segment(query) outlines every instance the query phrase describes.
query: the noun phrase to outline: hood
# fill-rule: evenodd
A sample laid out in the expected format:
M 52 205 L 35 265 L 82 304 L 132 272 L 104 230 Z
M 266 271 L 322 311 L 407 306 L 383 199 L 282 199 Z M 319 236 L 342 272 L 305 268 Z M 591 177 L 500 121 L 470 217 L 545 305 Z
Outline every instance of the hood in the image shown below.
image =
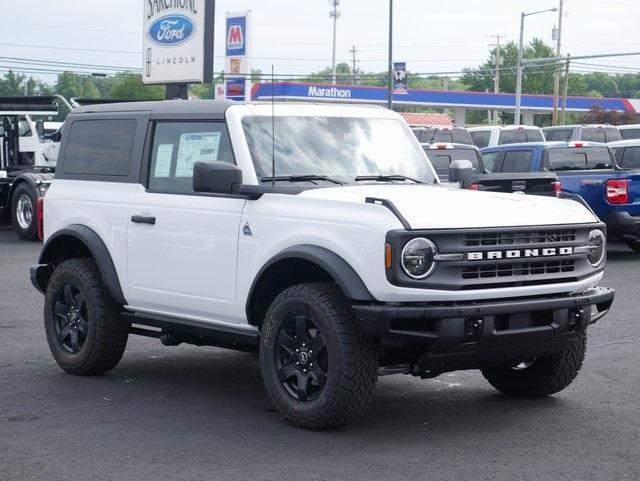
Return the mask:
M 364 203 L 367 197 L 386 199 L 393 203 L 413 229 L 502 227 L 590 223 L 598 221 L 596 217 L 578 202 L 550 197 L 471 191 L 440 185 L 423 185 L 389 184 L 373 185 L 372 184 L 314 189 L 301 192 L 300 197 L 358 203 Z

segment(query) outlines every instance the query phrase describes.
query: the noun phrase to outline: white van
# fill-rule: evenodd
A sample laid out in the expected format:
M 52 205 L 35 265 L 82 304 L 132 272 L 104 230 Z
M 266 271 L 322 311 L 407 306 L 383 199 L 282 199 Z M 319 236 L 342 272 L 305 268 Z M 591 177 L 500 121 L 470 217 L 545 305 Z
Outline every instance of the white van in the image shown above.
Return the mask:
M 488 126 L 472 127 L 467 129 L 471 136 L 473 142 L 478 148 L 491 147 L 504 144 L 545 141 L 541 128 L 534 126 L 514 125 L 512 126 Z

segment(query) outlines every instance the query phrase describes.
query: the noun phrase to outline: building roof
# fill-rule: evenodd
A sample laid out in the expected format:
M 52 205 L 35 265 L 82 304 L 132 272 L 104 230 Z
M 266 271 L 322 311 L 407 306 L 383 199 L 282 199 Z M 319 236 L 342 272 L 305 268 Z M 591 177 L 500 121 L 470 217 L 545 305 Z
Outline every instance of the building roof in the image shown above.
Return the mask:
M 435 113 L 422 113 L 402 112 L 401 114 L 409 125 L 414 126 L 449 126 L 453 125 L 453 118 L 447 114 Z

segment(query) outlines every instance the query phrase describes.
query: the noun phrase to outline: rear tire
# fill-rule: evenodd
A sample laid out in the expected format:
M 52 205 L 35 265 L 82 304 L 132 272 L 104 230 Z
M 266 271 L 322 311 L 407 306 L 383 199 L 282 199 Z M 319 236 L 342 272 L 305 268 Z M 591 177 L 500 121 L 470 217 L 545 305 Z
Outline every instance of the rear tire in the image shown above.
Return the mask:
M 571 384 L 582 366 L 586 350 L 586 332 L 584 332 L 566 349 L 558 353 L 551 354 L 537 358 L 522 368 L 511 365 L 481 370 L 482 374 L 492 386 L 506 395 L 514 397 L 529 398 L 538 398 L 554 394 L 561 391 Z
M 121 306 L 113 301 L 106 290 L 94 261 L 86 258 L 63 261 L 54 271 L 48 284 L 45 296 L 44 316 L 46 336 L 52 355 L 60 367 L 68 373 L 79 375 L 101 374 L 114 368 L 122 358 L 128 338 L 129 325 L 120 319 Z
M 37 230 L 37 196 L 32 187 L 28 184 L 24 182 L 17 186 L 12 195 L 11 204 L 12 219 L 15 231 L 21 239 L 29 241 L 38 239 Z
M 263 380 L 267 391 L 278 411 L 293 425 L 312 430 L 321 430 L 335 428 L 348 424 L 363 414 L 370 404 L 377 379 L 377 357 L 372 345 L 365 336 L 353 315 L 347 300 L 336 285 L 325 283 L 308 283 L 293 286 L 283 291 L 276 297 L 267 311 L 261 331 L 260 352 L 260 363 Z
M 637 253 L 640 253 L 640 240 L 636 239 L 625 239 L 625 242 L 630 249 Z

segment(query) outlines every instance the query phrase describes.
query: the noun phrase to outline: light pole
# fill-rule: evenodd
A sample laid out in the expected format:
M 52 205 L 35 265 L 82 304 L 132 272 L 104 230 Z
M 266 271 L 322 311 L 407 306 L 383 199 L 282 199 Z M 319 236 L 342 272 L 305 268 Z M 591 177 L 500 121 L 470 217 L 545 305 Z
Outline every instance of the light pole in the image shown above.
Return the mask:
M 389 30 L 388 53 L 388 93 L 387 106 L 391 111 L 393 104 L 393 0 L 389 0 Z
M 340 12 L 338 10 L 339 0 L 331 0 L 331 5 L 334 9 L 330 13 L 330 17 L 333 18 L 333 35 L 332 58 L 332 82 L 335 86 L 336 82 L 336 33 L 337 19 L 340 15 Z
M 554 7 L 552 8 L 528 13 L 522 12 L 521 15 L 520 32 L 518 52 L 517 63 L 516 93 L 515 106 L 514 125 L 518 125 L 520 122 L 521 100 L 522 92 L 522 75 L 523 47 L 524 21 L 524 17 L 547 12 L 556 12 L 558 9 Z

